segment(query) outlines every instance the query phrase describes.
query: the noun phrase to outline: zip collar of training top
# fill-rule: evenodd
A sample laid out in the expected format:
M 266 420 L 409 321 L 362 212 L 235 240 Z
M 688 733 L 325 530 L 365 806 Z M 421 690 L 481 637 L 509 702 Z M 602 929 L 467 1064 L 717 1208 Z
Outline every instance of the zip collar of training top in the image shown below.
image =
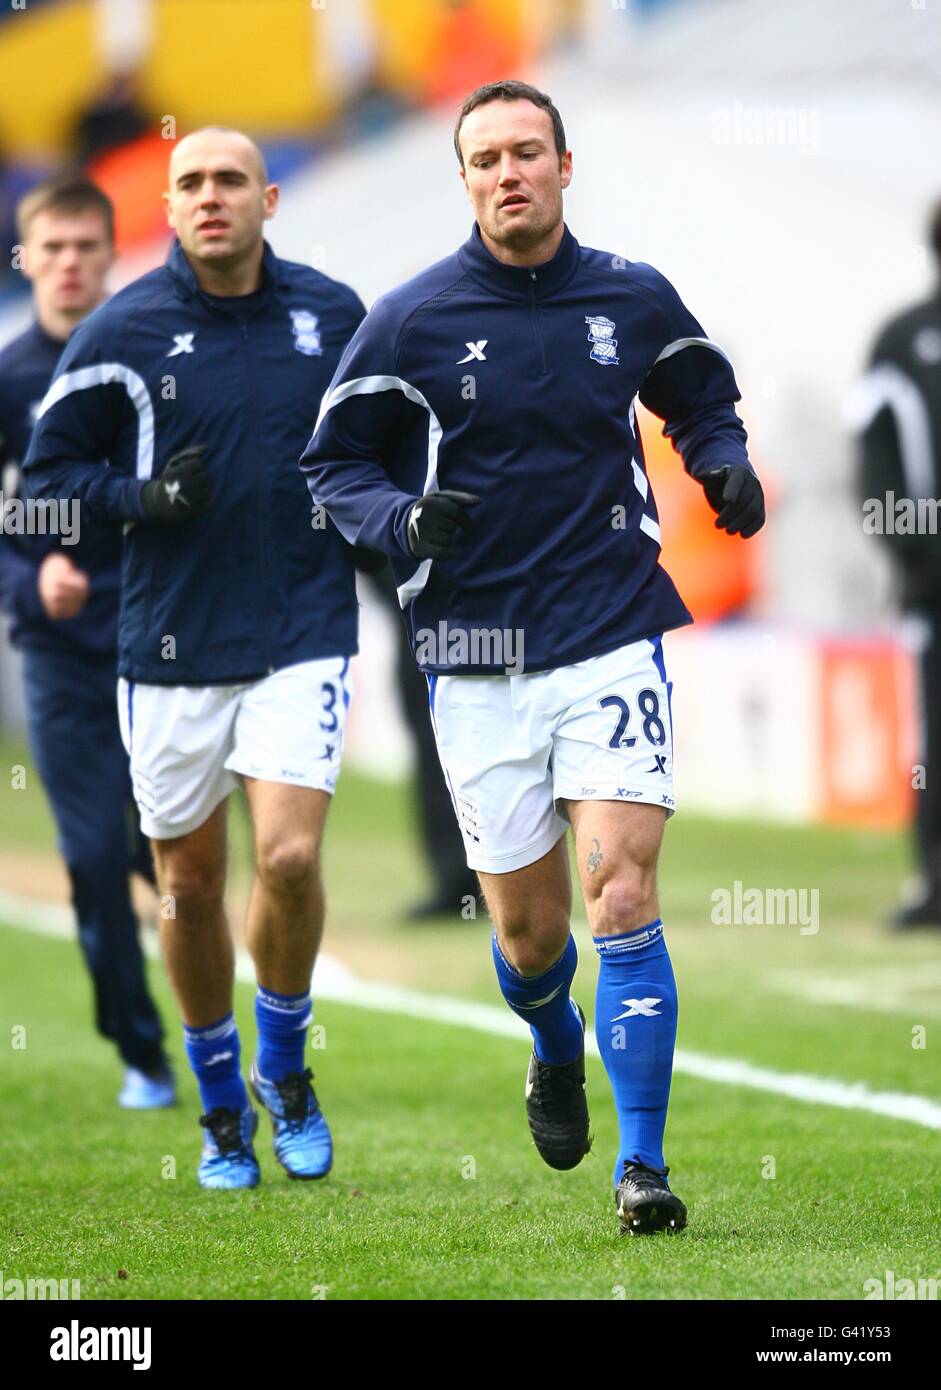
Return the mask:
M 508 265 L 497 260 L 488 250 L 482 241 L 478 224 L 475 222 L 471 235 L 457 252 L 459 262 L 463 270 L 479 283 L 498 294 L 510 298 L 529 299 L 534 292 L 540 298 L 554 293 L 566 284 L 576 272 L 579 261 L 579 245 L 564 223 L 562 240 L 554 256 L 547 262 L 532 267 Z
M 166 265 L 171 274 L 182 297 L 189 298 L 201 293 L 193 268 L 185 255 L 178 239 L 174 239 L 166 261 Z M 262 282 L 260 288 L 284 287 L 288 282 L 288 275 L 284 265 L 275 254 L 268 243 L 264 240 L 262 263 Z
M 37 347 L 50 354 L 61 355 L 67 340 L 54 337 L 44 328 L 38 318 L 34 318 L 26 332 L 31 346 Z

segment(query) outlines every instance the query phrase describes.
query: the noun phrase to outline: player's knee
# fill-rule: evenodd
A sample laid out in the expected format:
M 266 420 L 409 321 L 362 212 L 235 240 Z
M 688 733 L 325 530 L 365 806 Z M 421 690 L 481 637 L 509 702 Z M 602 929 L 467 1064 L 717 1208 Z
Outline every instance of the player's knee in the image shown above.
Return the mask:
M 553 965 L 563 949 L 570 928 L 568 916 L 558 912 L 553 920 L 553 912 L 547 910 L 537 915 L 521 907 L 515 911 L 501 913 L 499 919 L 499 935 L 503 954 L 513 969 L 525 976 L 535 976 L 543 973 Z M 562 949 L 556 944 L 560 941 L 564 943 Z
M 221 904 L 224 896 L 225 880 L 225 866 L 194 859 L 185 859 L 162 863 L 158 869 L 159 889 L 162 897 L 172 899 L 176 909 L 173 916 L 185 918 L 188 914 L 201 914 Z
M 305 888 L 315 880 L 319 870 L 317 837 L 305 834 L 295 834 L 262 844 L 257 850 L 257 870 L 259 877 L 265 886 L 277 891 L 288 892 Z
M 588 894 L 593 933 L 597 935 L 617 935 L 645 925 L 650 919 L 651 905 L 655 897 L 655 870 L 635 863 L 622 867 L 601 885 L 597 895 Z

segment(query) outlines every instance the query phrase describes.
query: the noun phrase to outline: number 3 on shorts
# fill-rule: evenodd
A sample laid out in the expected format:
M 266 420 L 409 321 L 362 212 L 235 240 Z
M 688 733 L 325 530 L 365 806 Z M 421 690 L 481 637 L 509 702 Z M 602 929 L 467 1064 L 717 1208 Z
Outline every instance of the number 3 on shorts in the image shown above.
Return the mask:
M 338 717 L 334 710 L 337 700 L 337 687 L 331 682 L 323 682 L 322 686 L 323 712 L 327 717 L 326 721 L 321 718 L 320 723 L 320 728 L 327 733 L 334 733 L 338 727 Z

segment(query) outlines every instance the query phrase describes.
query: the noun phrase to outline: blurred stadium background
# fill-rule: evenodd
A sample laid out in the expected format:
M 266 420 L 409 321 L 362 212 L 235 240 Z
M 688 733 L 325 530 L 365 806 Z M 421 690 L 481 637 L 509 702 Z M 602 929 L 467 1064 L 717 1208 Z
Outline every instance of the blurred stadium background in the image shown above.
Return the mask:
M 372 300 L 464 239 L 471 216 L 457 179 L 448 132 L 461 97 L 481 80 L 525 73 L 551 91 L 563 115 L 577 165 L 566 216 L 580 241 L 659 266 L 736 363 L 754 458 L 770 486 L 774 522 L 754 546 L 730 546 L 713 533 L 701 501 L 649 420 L 645 432 L 665 534 L 664 559 L 700 624 L 671 641 L 677 689 L 680 795 L 686 808 L 784 819 L 901 826 L 908 812 L 914 747 L 912 679 L 905 632 L 892 616 L 888 570 L 878 547 L 865 543 L 841 410 L 879 321 L 932 284 L 925 217 L 939 186 L 935 153 L 941 139 L 938 16 L 929 7 L 890 0 L 800 0 L 783 8 L 773 0 L 323 0 L 32 0 L 22 9 L 4 7 L 0 21 L 0 214 L 11 246 L 13 201 L 41 177 L 80 160 L 117 203 L 120 258 L 114 288 L 162 260 L 168 242 L 161 207 L 169 138 L 208 121 L 243 127 L 261 141 L 284 201 L 268 233 L 279 255 L 314 263 Z M 392 643 L 383 618 L 365 595 L 364 644 L 350 744 L 351 761 L 381 775 L 400 776 L 408 764 L 409 746 L 385 677 Z M 0 340 L 7 340 L 29 317 L 26 285 L 7 269 L 0 298 Z M 0 658 L 0 716 L 7 727 L 20 724 L 19 684 L 6 646 Z M 713 738 L 717 722 L 746 731 L 738 741 Z
M 895 614 L 888 568 L 875 542 L 864 538 L 843 405 L 880 322 L 933 286 L 925 223 L 941 187 L 941 23 L 937 6 L 901 0 L 387 0 L 32 0 L 0 10 L 0 219 L 11 246 L 13 202 L 44 175 L 79 162 L 116 201 L 120 255 L 113 288 L 159 263 L 168 245 L 160 203 L 170 139 L 204 123 L 234 124 L 260 140 L 283 200 L 267 235 L 279 255 L 312 263 L 355 287 L 367 303 L 463 241 L 471 221 L 450 145 L 459 100 L 479 82 L 510 75 L 536 81 L 560 107 L 576 166 L 565 215 L 578 240 L 661 268 L 736 365 L 752 453 L 772 501 L 768 529 L 746 547 L 716 535 L 702 499 L 649 419 L 643 432 L 665 535 L 664 558 L 698 623 L 664 643 L 675 686 L 678 802 L 663 865 L 665 911 L 685 998 L 680 1045 L 779 1071 L 819 1072 L 858 1085 L 941 1098 L 933 1053 L 912 1050 L 911 1029 L 939 1018 L 937 937 L 888 943 L 876 930 L 904 875 L 918 727 L 911 636 Z M 451 923 L 408 933 L 396 914 L 423 874 L 406 781 L 412 753 L 396 700 L 390 620 L 365 588 L 346 769 L 327 843 L 328 953 L 368 978 L 496 1002 L 483 932 Z M 917 1126 L 782 1101 L 723 1087 L 729 1123 L 747 1137 L 745 1158 L 714 1110 L 716 1088 L 679 1068 L 671 1128 L 676 1140 L 695 1131 L 705 1176 L 728 1164 L 728 1217 L 747 1231 L 734 1186 L 783 1131 L 831 1174 L 857 1149 L 900 1164 L 941 1125 L 937 1104 Z M 876 1210 L 869 1254 L 852 1253 L 852 1227 L 806 1271 L 798 1252 L 776 1289 L 762 1282 L 760 1227 L 741 1266 L 728 1254 L 732 1296 L 850 1293 L 894 1255 L 916 1271 L 925 1227 L 883 1232 Z M 27 793 L 4 791 L 0 919 L 22 918 L 22 895 L 65 902 L 66 878 L 54 856 L 54 834 L 34 777 Z M 710 891 L 735 880 L 820 890 L 820 936 L 782 927 L 710 927 Z M 27 763 L 16 654 L 0 642 L 0 733 L 7 763 Z M 29 294 L 18 273 L 0 266 L 0 343 L 28 322 Z M 8 981 L 46 977 L 18 932 L 7 935 Z M 661 1272 L 641 1293 L 720 1290 L 719 1259 L 712 1284 Z M 107 1077 L 106 1048 L 87 1028 L 75 1045 Z M 233 821 L 243 894 L 251 854 L 238 816 Z M 109 1097 L 88 1122 L 114 1139 Z M 508 1048 L 507 1095 L 521 1089 L 517 1054 Z M 73 1011 L 85 1017 L 76 957 Z M 917 1226 L 918 1192 L 906 1204 Z M 594 968 L 584 939 L 582 972 Z

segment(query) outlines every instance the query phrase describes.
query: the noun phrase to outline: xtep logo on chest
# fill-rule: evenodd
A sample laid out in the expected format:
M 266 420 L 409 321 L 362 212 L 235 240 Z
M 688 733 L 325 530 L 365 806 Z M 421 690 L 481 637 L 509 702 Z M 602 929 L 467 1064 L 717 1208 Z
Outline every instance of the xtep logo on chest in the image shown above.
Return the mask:
M 457 361 L 456 365 L 462 365 L 474 361 L 485 361 L 486 359 L 483 349 L 487 346 L 488 339 L 485 339 L 474 342 L 466 342 L 465 345 L 468 350 L 467 355 Z
M 195 349 L 193 344 L 194 342 L 195 332 L 180 334 L 174 334 L 174 345 L 166 354 L 167 357 L 174 357 L 178 355 L 194 353 Z

